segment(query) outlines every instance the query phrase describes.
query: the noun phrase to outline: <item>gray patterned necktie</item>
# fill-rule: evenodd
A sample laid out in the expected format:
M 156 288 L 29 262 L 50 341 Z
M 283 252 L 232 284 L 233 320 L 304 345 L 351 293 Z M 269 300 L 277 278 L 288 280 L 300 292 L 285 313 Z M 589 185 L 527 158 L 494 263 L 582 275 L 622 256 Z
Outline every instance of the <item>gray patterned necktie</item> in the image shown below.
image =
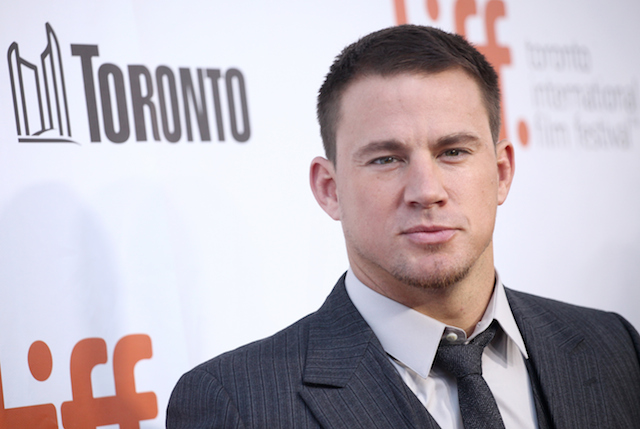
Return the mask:
M 465 429 L 504 429 L 505 427 L 495 400 L 492 393 L 482 375 L 481 359 L 485 346 L 491 342 L 495 335 L 497 327 L 495 320 L 486 330 L 477 336 L 469 344 L 449 344 L 445 341 L 441 342 L 435 358 L 435 364 L 455 376 L 457 380 L 459 405 L 463 423 Z

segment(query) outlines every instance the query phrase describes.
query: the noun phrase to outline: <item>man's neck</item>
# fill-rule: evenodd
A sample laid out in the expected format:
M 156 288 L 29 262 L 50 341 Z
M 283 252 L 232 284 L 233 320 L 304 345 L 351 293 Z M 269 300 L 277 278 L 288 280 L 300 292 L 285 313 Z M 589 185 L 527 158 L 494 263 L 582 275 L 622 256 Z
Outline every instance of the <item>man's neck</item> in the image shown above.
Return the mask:
M 495 278 L 491 281 L 483 285 L 474 285 L 472 293 L 463 285 L 458 283 L 443 290 L 420 290 L 418 299 L 406 302 L 398 301 L 417 311 L 449 325 L 463 329 L 469 337 L 472 334 L 477 324 L 481 319 L 491 298 L 495 282 Z
M 463 279 L 453 284 L 443 287 L 425 288 L 400 282 L 396 279 L 388 279 L 383 282 L 371 277 L 357 267 L 352 266 L 354 273 L 362 283 L 371 289 L 391 299 L 450 326 L 454 326 L 464 330 L 469 336 L 474 331 L 475 327 L 484 314 L 493 292 L 495 284 L 495 272 L 491 259 L 491 265 L 476 267 Z

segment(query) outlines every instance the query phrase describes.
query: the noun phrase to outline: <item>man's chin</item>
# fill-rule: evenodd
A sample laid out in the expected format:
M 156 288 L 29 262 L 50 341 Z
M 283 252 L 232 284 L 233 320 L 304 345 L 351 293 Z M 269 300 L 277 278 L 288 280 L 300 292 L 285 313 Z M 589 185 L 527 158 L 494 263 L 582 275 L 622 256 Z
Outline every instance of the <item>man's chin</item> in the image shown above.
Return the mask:
M 453 268 L 449 267 L 436 266 L 431 269 L 412 270 L 401 267 L 392 273 L 395 279 L 406 285 L 424 290 L 444 290 L 453 286 L 466 278 L 470 271 L 470 267 L 457 267 Z

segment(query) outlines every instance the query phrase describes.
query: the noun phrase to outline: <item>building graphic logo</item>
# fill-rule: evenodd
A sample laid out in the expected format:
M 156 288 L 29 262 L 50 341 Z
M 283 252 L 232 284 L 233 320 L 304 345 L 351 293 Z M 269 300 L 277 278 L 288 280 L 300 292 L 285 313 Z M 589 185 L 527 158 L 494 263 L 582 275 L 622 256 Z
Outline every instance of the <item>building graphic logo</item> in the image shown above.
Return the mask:
M 48 22 L 46 26 L 47 45 L 41 55 L 39 65 L 34 64 L 21 57 L 18 44 L 14 41 L 10 46 L 8 52 L 8 63 L 17 132 L 20 143 L 75 143 L 71 138 L 71 131 L 62 60 L 58 38 Z
M 70 44 L 71 54 L 81 73 L 89 135 L 72 140 L 68 100 L 63 67 L 63 57 L 58 39 L 51 25 L 46 23 L 47 44 L 38 64 L 28 61 L 20 55 L 18 43 L 12 42 L 7 54 L 18 141 L 22 143 L 77 143 L 88 140 L 95 144 L 106 140 L 115 143 L 161 141 L 176 143 L 180 141 L 208 143 L 217 138 L 218 143 L 231 139 L 239 143 L 247 142 L 251 136 L 247 93 L 244 75 L 240 69 L 198 68 L 181 67 L 176 71 L 163 64 L 154 69 L 140 64 L 122 66 L 109 62 L 100 64 L 98 44 Z M 82 109 L 80 102 L 76 107 Z

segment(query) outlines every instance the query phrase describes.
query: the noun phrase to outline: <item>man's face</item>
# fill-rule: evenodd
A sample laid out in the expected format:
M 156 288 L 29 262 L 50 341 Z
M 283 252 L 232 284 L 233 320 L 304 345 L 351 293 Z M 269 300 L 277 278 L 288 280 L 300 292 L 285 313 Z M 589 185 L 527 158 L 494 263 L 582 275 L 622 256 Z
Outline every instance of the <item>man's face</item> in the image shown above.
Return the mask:
M 482 272 L 493 274 L 492 238 L 497 208 L 506 198 L 513 174 L 513 149 L 509 142 L 500 142 L 496 148 L 492 141 L 487 112 L 483 104 L 479 87 L 471 77 L 461 70 L 454 69 L 434 74 L 402 74 L 390 77 L 370 76 L 359 78 L 348 87 L 342 97 L 340 115 L 336 130 L 337 158 L 335 167 L 324 159 L 327 180 L 314 188 L 318 201 L 333 218 L 342 222 L 351 267 L 359 278 L 375 289 L 409 285 L 425 288 L 445 287 Z M 327 198 L 322 202 L 316 188 L 325 186 Z M 312 187 L 314 180 L 314 164 L 312 164 Z

